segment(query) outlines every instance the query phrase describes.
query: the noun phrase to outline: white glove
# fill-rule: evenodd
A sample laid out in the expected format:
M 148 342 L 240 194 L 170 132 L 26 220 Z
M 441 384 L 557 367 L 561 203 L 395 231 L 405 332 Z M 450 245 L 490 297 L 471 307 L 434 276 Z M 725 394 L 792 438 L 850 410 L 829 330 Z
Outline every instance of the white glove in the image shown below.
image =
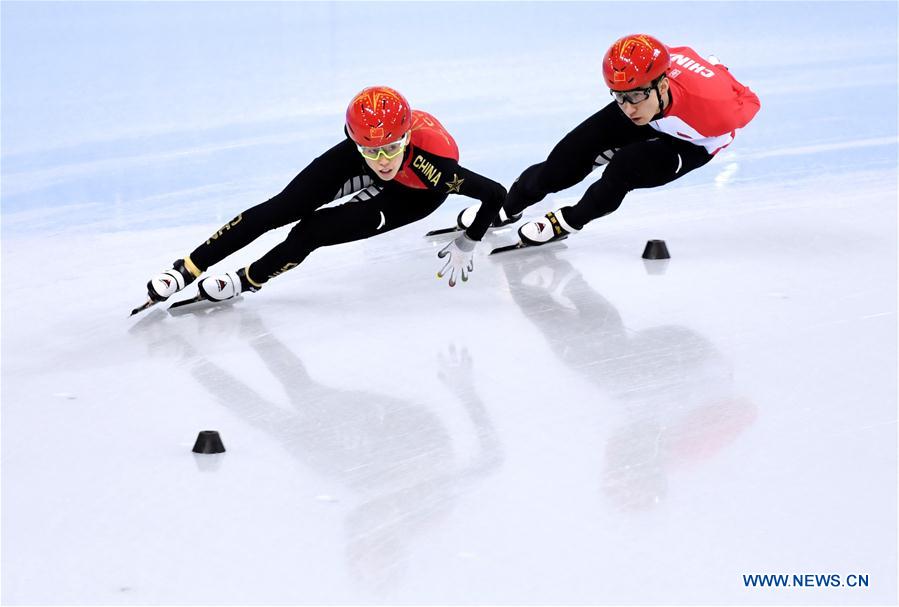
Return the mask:
M 468 280 L 468 274 L 473 271 L 473 256 L 477 241 L 472 240 L 463 234 L 458 237 L 446 245 L 438 254 L 438 258 L 449 257 L 444 266 L 437 274 L 437 278 L 442 278 L 449 272 L 449 279 L 448 283 L 451 288 L 456 285 L 456 277 L 459 275 L 464 283 Z

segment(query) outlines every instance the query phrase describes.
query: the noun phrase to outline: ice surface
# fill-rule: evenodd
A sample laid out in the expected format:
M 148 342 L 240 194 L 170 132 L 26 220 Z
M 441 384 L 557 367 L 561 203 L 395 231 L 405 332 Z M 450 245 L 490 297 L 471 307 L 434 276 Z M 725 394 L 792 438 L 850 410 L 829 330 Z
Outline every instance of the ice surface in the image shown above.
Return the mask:
M 44 4 L 2 3 L 2 599 L 5 604 L 454 604 L 880 604 L 896 602 L 896 396 L 897 9 L 894 3 L 510 3 Z M 480 247 L 471 281 L 452 290 L 434 278 L 442 239 L 424 240 L 424 231 L 448 225 L 467 201 L 456 196 L 431 218 L 376 239 L 317 251 L 304 264 L 233 304 L 174 316 L 157 309 L 127 320 L 148 279 L 244 208 L 277 193 L 310 159 L 341 138 L 342 108 L 353 92 L 370 83 L 390 83 L 440 119 L 459 141 L 463 163 L 509 185 L 523 168 L 542 159 L 563 134 L 609 99 L 600 83 L 599 60 L 606 44 L 622 33 L 643 30 L 717 56 L 762 97 L 761 114 L 714 163 L 661 190 L 633 192 L 620 210 L 557 246 L 488 258 Z M 746 589 L 741 576 L 756 573 L 869 575 L 870 587 Z M 195 456 L 189 451 L 199 430 L 218 429 L 228 450 L 223 456 Z M 280 229 L 214 268 L 231 270 L 252 260 L 284 236 Z M 665 238 L 673 259 L 645 264 L 639 253 L 648 239 Z M 587 182 L 531 208 L 533 215 L 577 199 Z M 507 230 L 487 237 L 492 246 L 514 240 Z

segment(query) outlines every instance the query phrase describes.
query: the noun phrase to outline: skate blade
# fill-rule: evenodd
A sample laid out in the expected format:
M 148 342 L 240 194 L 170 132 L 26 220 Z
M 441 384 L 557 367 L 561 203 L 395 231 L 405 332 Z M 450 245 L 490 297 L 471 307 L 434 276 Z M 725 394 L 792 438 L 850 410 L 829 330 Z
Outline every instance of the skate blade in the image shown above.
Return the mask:
M 444 228 L 430 231 L 425 234 L 425 237 L 430 237 L 440 235 L 453 233 L 463 231 L 457 227 L 451 227 L 449 228 Z
M 448 234 L 460 234 L 464 232 L 464 228 L 452 227 L 429 231 L 425 235 L 426 238 Z M 492 226 L 488 227 L 487 234 L 501 234 L 514 228 L 513 224 L 496 227 Z
M 567 236 L 562 237 L 545 244 L 539 245 L 530 245 L 520 241 L 514 244 L 495 248 L 488 254 L 491 255 L 523 249 L 532 249 L 536 248 L 543 249 L 546 247 L 559 243 L 565 240 Z
M 490 251 L 489 255 L 493 255 L 497 254 L 516 250 L 530 247 L 532 245 L 527 245 L 522 242 L 519 242 L 514 244 L 505 246 L 497 247 Z
M 129 317 L 133 316 L 151 307 L 159 302 L 148 298 L 148 301 L 141 305 L 133 309 L 130 314 Z
M 170 315 L 177 316 L 179 315 L 205 311 L 219 308 L 228 307 L 241 300 L 242 296 L 238 295 L 237 297 L 222 301 L 213 301 L 206 299 L 200 294 L 195 297 L 177 302 L 169 306 L 168 311 Z

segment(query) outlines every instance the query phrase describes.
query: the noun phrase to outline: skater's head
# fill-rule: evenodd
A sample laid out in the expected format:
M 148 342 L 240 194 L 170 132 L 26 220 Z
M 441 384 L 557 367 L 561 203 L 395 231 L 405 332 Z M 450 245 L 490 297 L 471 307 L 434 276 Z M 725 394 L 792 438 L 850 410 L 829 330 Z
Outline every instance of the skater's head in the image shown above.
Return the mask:
M 389 181 L 395 177 L 402 163 L 404 150 L 408 143 L 412 119 L 412 112 L 408 101 L 396 90 L 383 86 L 366 87 L 357 94 L 349 104 L 346 115 L 346 130 L 349 137 L 353 140 L 369 167 L 384 181 Z
M 606 83 L 622 111 L 637 125 L 646 125 L 667 106 L 668 100 L 669 83 L 666 75 L 670 62 L 670 54 L 666 46 L 657 39 L 646 34 L 633 34 L 618 39 L 608 50 L 603 59 L 603 76 Z

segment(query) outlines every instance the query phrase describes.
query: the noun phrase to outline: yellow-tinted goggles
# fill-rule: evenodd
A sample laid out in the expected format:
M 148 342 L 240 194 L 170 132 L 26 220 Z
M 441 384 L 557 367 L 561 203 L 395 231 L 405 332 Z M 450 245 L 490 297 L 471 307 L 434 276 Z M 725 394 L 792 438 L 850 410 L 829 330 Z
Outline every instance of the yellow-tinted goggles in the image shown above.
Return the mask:
M 382 153 L 386 159 L 390 160 L 404 152 L 408 138 L 404 135 L 400 140 L 376 147 L 369 147 L 358 145 L 356 146 L 362 156 L 371 160 L 378 160 Z

